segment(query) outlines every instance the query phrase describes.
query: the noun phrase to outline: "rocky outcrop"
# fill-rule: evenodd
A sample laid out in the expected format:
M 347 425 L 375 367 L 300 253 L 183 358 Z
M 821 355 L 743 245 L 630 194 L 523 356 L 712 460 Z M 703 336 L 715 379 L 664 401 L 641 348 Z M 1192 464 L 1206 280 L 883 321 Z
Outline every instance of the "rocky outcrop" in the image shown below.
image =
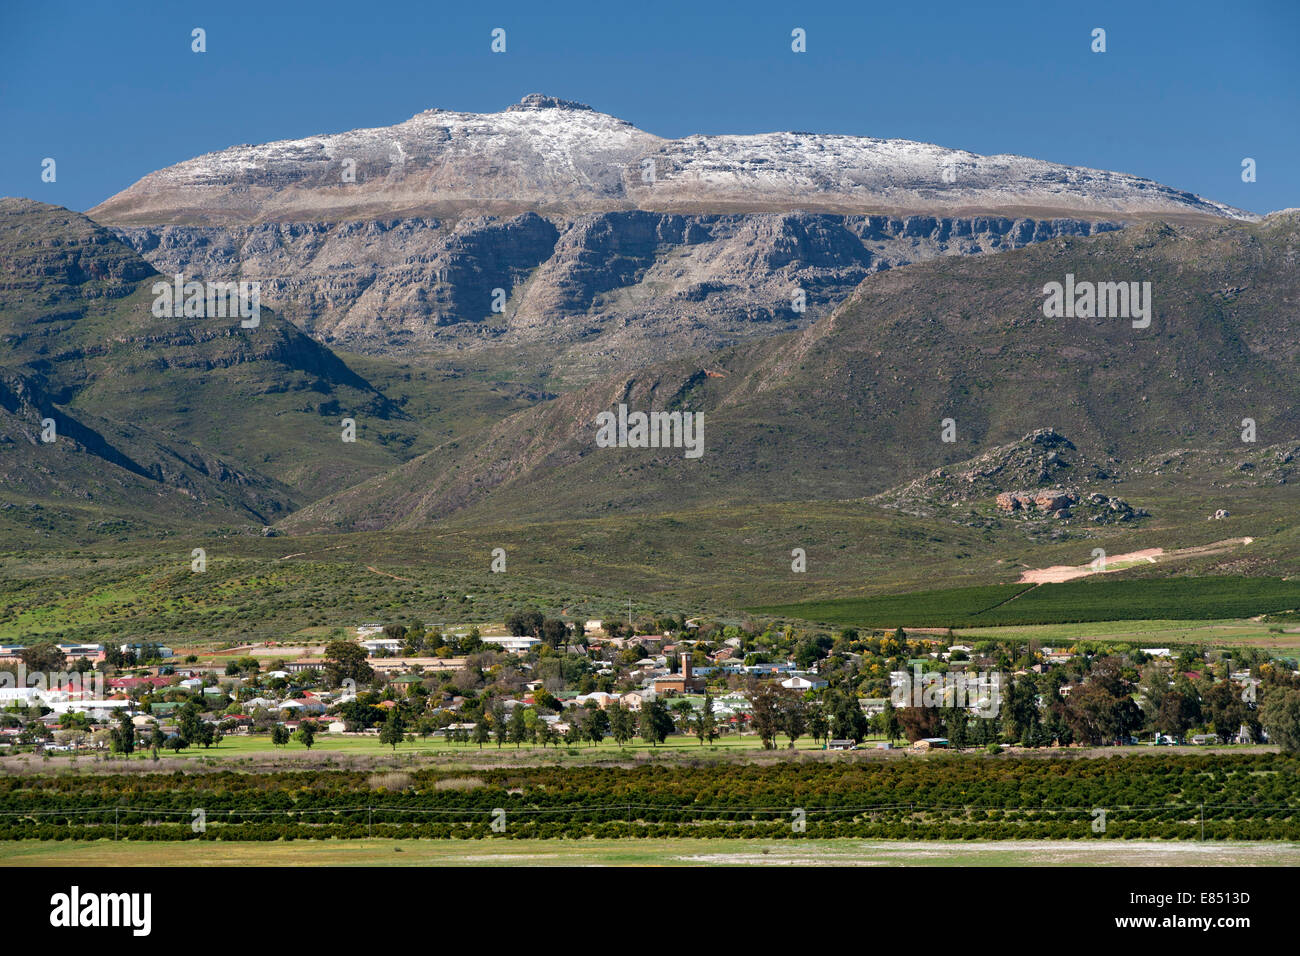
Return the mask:
M 566 367 L 579 368 L 596 353 L 602 367 L 640 365 L 673 352 L 709 350 L 744 339 L 803 327 L 830 309 L 871 273 L 926 259 L 1006 250 L 1061 236 L 1084 236 L 1119 228 L 1118 224 L 1071 219 L 1037 220 L 984 216 L 966 218 L 814 215 L 810 214 L 689 215 L 630 210 L 569 218 L 528 213 L 505 218 L 478 217 L 449 220 L 422 217 L 369 222 L 267 223 L 245 226 L 118 227 L 115 233 L 165 274 L 181 273 L 200 280 L 255 279 L 261 282 L 263 304 L 280 310 L 321 341 L 360 351 L 424 350 L 538 343 L 560 347 Z
M 995 503 L 999 510 L 1010 513 L 1020 511 L 1058 512 L 1068 509 L 1079 501 L 1078 494 L 1066 491 L 1050 491 L 1046 492 L 1002 492 L 996 496 Z

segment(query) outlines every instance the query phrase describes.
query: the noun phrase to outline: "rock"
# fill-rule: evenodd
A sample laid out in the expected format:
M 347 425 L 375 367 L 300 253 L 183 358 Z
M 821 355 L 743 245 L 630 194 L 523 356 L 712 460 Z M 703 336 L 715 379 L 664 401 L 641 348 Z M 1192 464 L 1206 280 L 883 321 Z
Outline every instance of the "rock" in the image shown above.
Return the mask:
M 1076 496 L 1066 492 L 1041 492 L 1035 496 L 1034 503 L 1037 508 L 1049 511 L 1056 511 L 1068 508 L 1077 500 Z
M 1004 492 L 997 495 L 995 502 L 997 507 L 1001 510 L 1008 512 L 1012 512 L 1020 510 L 1022 506 L 1022 501 L 1020 496 L 1009 492 Z

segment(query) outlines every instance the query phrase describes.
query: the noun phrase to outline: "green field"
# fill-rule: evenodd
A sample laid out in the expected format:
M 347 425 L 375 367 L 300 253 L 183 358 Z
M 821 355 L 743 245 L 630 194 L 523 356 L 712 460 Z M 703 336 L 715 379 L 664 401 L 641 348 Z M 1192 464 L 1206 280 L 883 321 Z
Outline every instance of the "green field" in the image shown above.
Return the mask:
M 309 754 L 367 755 L 380 756 L 463 756 L 467 761 L 496 760 L 498 755 L 507 759 L 523 756 L 543 758 L 552 762 L 577 762 L 623 756 L 633 758 L 661 753 L 682 753 L 705 757 L 736 752 L 762 751 L 762 740 L 755 734 L 724 736 L 704 746 L 692 735 L 672 735 L 656 747 L 637 738 L 622 746 L 609 738 L 598 744 L 582 743 L 545 747 L 535 744 L 516 745 L 508 743 L 498 747 L 494 739 L 480 747 L 476 744 L 451 742 L 441 738 L 420 738 L 399 744 L 394 748 L 380 742 L 377 735 L 319 734 Z M 226 759 L 273 754 L 291 759 L 309 756 L 308 748 L 295 740 L 282 747 L 273 746 L 269 734 L 230 735 L 211 748 L 196 747 L 179 753 L 165 752 L 166 759 Z M 57 768 L 77 764 L 70 754 L 51 755 L 48 760 L 22 755 L 0 759 L 0 767 L 13 762 Z M 148 768 L 151 758 L 147 753 L 139 753 L 127 758 L 115 757 L 113 763 L 124 763 L 133 768 Z M 807 736 L 796 742 L 796 751 L 821 751 L 821 747 Z M 786 753 L 788 741 L 781 738 L 781 751 Z M 76 759 L 84 763 L 92 755 L 84 754 Z
M 0 844 L 0 866 L 118 867 L 123 866 L 482 866 L 626 866 L 643 865 L 722 866 L 1300 866 L 1300 844 L 1174 843 L 1159 841 L 1127 841 L 1123 843 L 1019 841 L 945 844 L 839 840 L 760 840 L 746 841 L 698 839 L 684 840 L 396 840 L 360 840 L 232 844 L 167 841 L 142 843 L 26 841 Z
M 1211 620 L 1248 617 L 1300 608 L 1300 581 L 1273 577 L 1226 577 L 1114 579 L 1099 575 L 1082 580 L 1034 587 L 1024 584 L 925 591 L 896 596 L 803 602 L 754 608 L 755 612 L 822 623 L 874 627 L 967 627 L 1054 624 L 1145 619 L 1170 620 Z

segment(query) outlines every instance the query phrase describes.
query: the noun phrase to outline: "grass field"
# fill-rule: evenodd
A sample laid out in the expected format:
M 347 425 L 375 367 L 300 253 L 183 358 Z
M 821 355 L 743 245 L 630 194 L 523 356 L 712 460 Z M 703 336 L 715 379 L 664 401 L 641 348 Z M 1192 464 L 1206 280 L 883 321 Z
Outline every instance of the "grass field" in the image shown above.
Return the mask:
M 1300 866 L 1300 844 L 1205 843 L 1066 841 L 923 843 L 840 840 L 634 840 L 536 840 L 488 839 L 476 841 L 402 840 L 305 841 L 231 844 L 215 842 L 75 842 L 27 841 L 0 844 L 0 866 L 120 867 L 125 866 L 556 866 L 682 865 L 687 866 L 865 866 L 877 867 L 936 866 Z
M 1044 644 L 1069 644 L 1079 641 L 1093 641 L 1138 644 L 1149 647 L 1191 644 L 1219 647 L 1250 646 L 1279 652 L 1279 656 L 1293 656 L 1300 648 L 1300 623 L 1280 625 L 1258 622 L 1242 618 L 1201 621 L 1155 620 L 1127 620 L 1038 625 L 1015 625 L 955 629 L 953 635 L 967 641 L 1013 639 L 1038 641 Z
M 1300 581 L 1273 577 L 1252 578 L 1213 576 L 1190 578 L 1145 578 L 1120 580 L 1098 577 L 1060 584 L 994 586 L 924 591 L 885 597 L 806 602 L 753 608 L 757 612 L 823 623 L 875 627 L 965 627 L 1050 624 L 1138 619 L 1183 620 L 1214 620 L 1290 610 L 1300 606 Z
M 472 762 L 510 760 L 525 756 L 555 763 L 577 763 L 621 757 L 647 759 L 657 753 L 706 757 L 748 752 L 762 752 L 761 739 L 755 734 L 725 736 L 708 745 L 702 745 L 694 736 L 671 736 L 661 744 L 653 746 L 637 738 L 622 747 L 609 738 L 594 746 L 587 743 L 547 747 L 507 744 L 498 747 L 494 740 L 479 747 L 473 743 L 454 743 L 438 738 L 420 738 L 391 747 L 380 743 L 377 736 L 318 734 L 311 750 L 295 740 L 282 747 L 273 746 L 267 734 L 229 736 L 213 747 L 188 749 L 177 754 L 168 751 L 160 755 L 166 759 L 220 760 L 273 754 L 292 763 L 316 755 L 407 757 L 429 756 L 460 757 Z M 85 753 L 75 761 L 70 754 L 56 754 L 46 760 L 29 755 L 17 755 L 0 759 L 0 767 L 14 763 L 55 769 L 83 764 L 95 758 Z M 148 752 L 127 759 L 115 758 L 112 763 L 147 770 L 152 762 Z M 796 751 L 814 751 L 823 749 L 807 736 L 796 742 Z M 781 752 L 788 752 L 787 740 L 781 738 Z M 870 748 L 874 741 L 873 737 L 860 746 Z

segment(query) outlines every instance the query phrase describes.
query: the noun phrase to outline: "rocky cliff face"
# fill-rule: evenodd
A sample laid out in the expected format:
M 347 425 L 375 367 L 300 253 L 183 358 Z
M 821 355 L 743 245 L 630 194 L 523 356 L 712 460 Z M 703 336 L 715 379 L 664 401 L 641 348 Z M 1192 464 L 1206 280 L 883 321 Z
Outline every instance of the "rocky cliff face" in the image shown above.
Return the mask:
M 178 272 L 200 279 L 252 278 L 261 281 L 263 302 L 288 314 L 319 340 L 357 351 L 419 351 L 501 344 L 547 344 L 572 375 L 638 365 L 672 354 L 701 351 L 805 326 L 830 309 L 869 274 L 917 261 L 1011 249 L 1055 237 L 1088 235 L 1119 228 L 1118 224 L 1077 219 L 1038 220 L 988 216 L 966 218 L 867 216 L 796 213 L 689 215 L 630 210 L 567 218 L 529 213 L 507 218 L 479 217 L 450 221 L 420 217 L 388 221 L 201 226 L 118 227 L 117 234 L 166 275 Z

